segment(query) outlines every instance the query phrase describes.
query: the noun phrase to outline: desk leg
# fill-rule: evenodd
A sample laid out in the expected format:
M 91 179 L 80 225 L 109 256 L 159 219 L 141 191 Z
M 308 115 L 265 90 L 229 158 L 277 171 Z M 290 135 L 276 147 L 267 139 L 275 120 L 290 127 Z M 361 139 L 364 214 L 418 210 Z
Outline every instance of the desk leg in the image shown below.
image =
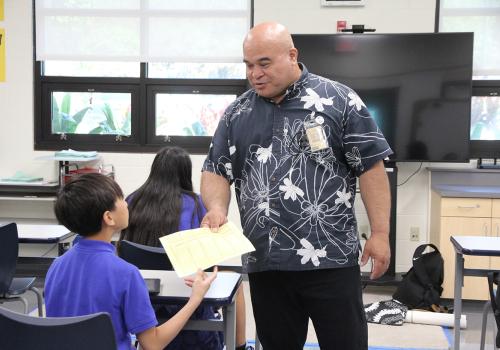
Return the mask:
M 235 299 L 233 302 L 226 307 L 223 308 L 224 326 L 224 334 L 226 349 L 235 349 L 236 345 L 235 344 L 236 320 L 236 316 Z
M 460 350 L 460 323 L 462 308 L 462 293 L 463 279 L 464 259 L 462 254 L 456 252 L 455 271 L 455 276 L 454 299 L 454 350 Z

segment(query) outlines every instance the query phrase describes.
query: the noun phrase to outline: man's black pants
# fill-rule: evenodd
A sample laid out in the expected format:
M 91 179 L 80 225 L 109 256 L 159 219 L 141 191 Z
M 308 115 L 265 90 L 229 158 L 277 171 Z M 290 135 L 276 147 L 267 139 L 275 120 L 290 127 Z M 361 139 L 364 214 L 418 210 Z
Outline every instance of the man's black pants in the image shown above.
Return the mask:
M 308 319 L 312 320 L 321 350 L 367 350 L 367 324 L 363 305 L 359 265 L 353 267 L 304 271 L 267 271 L 248 274 L 249 278 L 253 310 L 258 336 L 265 350 L 302 350 L 307 337 Z

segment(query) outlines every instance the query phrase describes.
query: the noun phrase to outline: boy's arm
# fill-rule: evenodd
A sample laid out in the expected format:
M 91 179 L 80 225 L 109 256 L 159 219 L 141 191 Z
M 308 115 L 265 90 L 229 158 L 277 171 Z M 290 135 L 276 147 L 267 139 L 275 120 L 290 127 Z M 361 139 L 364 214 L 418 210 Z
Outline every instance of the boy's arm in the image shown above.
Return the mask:
M 200 304 L 201 300 L 194 300 L 190 298 L 187 304 L 172 317 L 168 321 L 157 327 L 153 327 L 138 334 L 137 337 L 141 347 L 146 350 L 162 349 L 174 339 L 182 329 L 193 313 Z
M 208 277 L 202 270 L 198 271 L 192 285 L 193 290 L 190 298 L 186 305 L 171 318 L 168 321 L 157 327 L 153 327 L 138 334 L 137 337 L 142 349 L 149 350 L 162 349 L 174 339 L 182 329 L 193 313 L 200 304 L 209 288 L 212 282 L 216 278 L 217 272 L 216 266 L 213 273 Z

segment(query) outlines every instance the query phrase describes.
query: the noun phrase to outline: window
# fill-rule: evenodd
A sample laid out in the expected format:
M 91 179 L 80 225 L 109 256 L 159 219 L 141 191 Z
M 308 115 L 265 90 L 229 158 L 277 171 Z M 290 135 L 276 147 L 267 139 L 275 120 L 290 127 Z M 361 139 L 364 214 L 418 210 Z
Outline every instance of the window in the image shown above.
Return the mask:
M 438 30 L 442 32 L 474 32 L 474 80 L 500 80 L 500 67 L 498 63 L 500 60 L 500 42 L 498 39 L 498 33 L 500 30 L 500 0 L 439 0 L 439 21 Z
M 252 22 L 253 0 L 213 0 L 205 3 L 195 0 L 123 0 L 119 2 L 112 0 L 35 0 L 35 149 L 57 150 L 65 148 L 106 151 L 156 151 L 159 147 L 170 144 L 184 147 L 193 153 L 206 153 L 216 126 L 224 110 L 235 98 L 246 90 L 245 66 L 242 62 L 242 41 Z
M 470 158 L 500 158 L 500 117 L 499 113 L 500 73 L 500 67 L 498 63 L 500 59 L 500 43 L 497 37 L 500 30 L 500 0 L 437 0 L 437 23 L 436 30 L 444 32 L 474 32 L 473 73 L 470 130 Z

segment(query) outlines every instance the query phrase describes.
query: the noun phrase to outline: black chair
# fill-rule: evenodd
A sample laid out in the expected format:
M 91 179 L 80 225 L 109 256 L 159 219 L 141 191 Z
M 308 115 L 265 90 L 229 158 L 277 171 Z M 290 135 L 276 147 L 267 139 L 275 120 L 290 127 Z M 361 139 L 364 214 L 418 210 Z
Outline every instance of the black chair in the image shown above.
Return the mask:
M 134 265 L 138 268 L 144 270 L 174 270 L 171 263 L 163 248 L 159 247 L 152 247 L 135 243 L 125 240 L 119 242 L 119 256 L 126 261 Z
M 73 317 L 54 317 L 42 318 L 20 314 L 0 307 L 0 337 L 2 345 L 2 349 L 27 349 L 50 350 L 56 349 L 61 350 L 116 350 L 116 343 L 114 331 L 109 314 L 102 312 L 89 315 Z
M 500 283 L 500 272 L 488 272 L 488 283 L 489 289 L 490 299 L 485 305 L 483 309 L 482 326 L 481 332 L 480 349 L 483 350 L 485 343 L 485 336 L 487 324 L 487 319 L 489 311 L 492 310 L 495 319 L 496 327 L 494 333 L 494 340 L 495 348 L 500 348 L 500 294 L 498 290 L 494 290 L 494 285 L 498 286 Z
M 18 241 L 18 236 L 17 225 L 13 222 L 0 227 L 0 238 L 1 242 L 0 247 L 0 304 L 7 302 L 20 301 L 24 304 L 24 312 L 28 314 L 28 302 L 22 295 L 29 290 L 33 291 L 37 295 L 38 309 L 38 315 L 43 318 L 43 299 L 42 294 L 38 289 L 34 287 L 35 277 L 13 278 L 16 270 L 19 246 Z

